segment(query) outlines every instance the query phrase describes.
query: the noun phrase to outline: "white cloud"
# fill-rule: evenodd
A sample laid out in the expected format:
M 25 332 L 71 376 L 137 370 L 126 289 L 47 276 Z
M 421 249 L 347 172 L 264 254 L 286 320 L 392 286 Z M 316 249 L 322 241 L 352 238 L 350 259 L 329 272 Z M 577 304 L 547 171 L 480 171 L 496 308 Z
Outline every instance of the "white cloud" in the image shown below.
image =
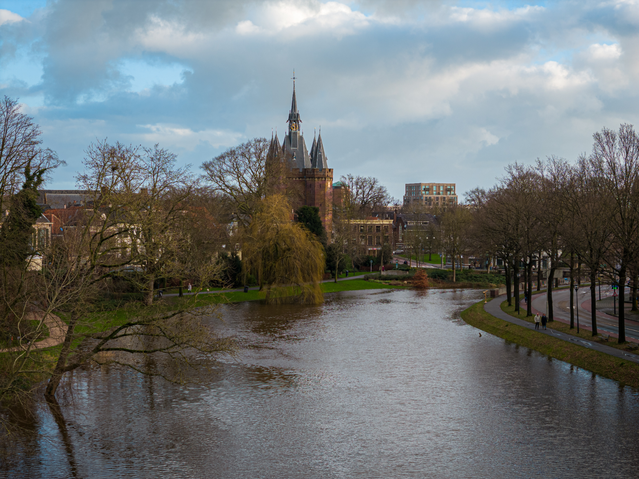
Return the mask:
M 591 58 L 595 60 L 611 60 L 618 59 L 621 55 L 622 52 L 619 44 L 591 44 L 588 50 Z
M 37 94 L 42 107 L 33 111 L 37 121 L 47 127 L 47 140 L 69 157 L 78 156 L 95 137 L 165 146 L 194 164 L 253 136 L 269 135 L 271 127 L 283 129 L 290 102 L 290 73 L 296 69 L 298 101 L 309 143 L 314 127 L 321 125 L 325 147 L 336 176 L 349 172 L 376 176 L 387 185 L 402 185 L 410 177 L 435 175 L 442 181 L 457 181 L 459 190 L 489 183 L 501 173 L 501 165 L 553 154 L 570 157 L 589 148 L 591 133 L 605 125 L 613 128 L 622 121 L 639 124 L 639 94 L 634 86 L 639 80 L 639 49 L 632 23 L 638 2 L 546 2 L 546 6 L 511 7 L 523 3 L 498 1 L 485 8 L 461 8 L 456 1 L 391 0 L 333 1 L 306 0 L 142 2 L 80 2 L 61 0 L 48 3 L 46 15 L 32 16 L 18 28 L 6 29 L 16 38 L 4 41 L 4 68 L 22 84 L 0 74 L 0 91 L 30 103 Z M 45 66 L 31 73 L 8 62 L 13 54 Z M 405 172 L 387 169 L 390 160 L 404 157 Z M 21 41 L 19 35 L 42 35 L 37 41 Z M 62 118 L 51 131 L 52 119 Z
M 138 125 L 147 130 L 147 133 L 129 135 L 142 139 L 145 144 L 153 144 L 158 143 L 169 149 L 174 148 L 190 151 L 197 147 L 200 142 L 204 142 L 209 144 L 215 148 L 235 146 L 242 138 L 242 134 L 228 130 L 208 129 L 196 131 L 177 125 L 157 124 Z
M 204 32 L 189 31 L 185 25 L 172 21 L 166 20 L 157 16 L 151 16 L 149 23 L 143 27 L 138 28 L 135 36 L 135 40 L 137 44 L 150 51 L 174 54 L 178 57 L 183 57 L 187 51 L 204 43 L 208 43 L 208 37 Z
M 510 23 L 527 19 L 544 12 L 545 8 L 541 6 L 528 6 L 512 10 L 503 9 L 497 10 L 492 10 L 487 8 L 481 9 L 454 7 L 450 8 L 450 19 L 457 22 L 469 23 L 479 27 L 493 27 L 500 24 Z
M 264 2 L 256 11 L 250 20 L 245 20 L 238 23 L 236 30 L 240 33 L 255 33 L 259 32 L 271 35 L 286 31 L 288 35 L 293 35 L 297 37 L 314 35 L 320 32 L 332 33 L 340 35 L 351 34 L 369 24 L 369 19 L 361 12 L 352 10 L 349 6 L 338 2 L 332 2 L 322 3 L 315 1 L 303 3 L 281 2 Z
M 260 28 L 255 25 L 249 20 L 246 20 L 239 22 L 236 28 L 236 32 L 241 35 L 247 35 L 256 34 L 261 32 L 261 28 Z
M 12 12 L 8 10 L 2 9 L 0 9 L 0 25 L 20 22 L 24 20 L 21 16 Z

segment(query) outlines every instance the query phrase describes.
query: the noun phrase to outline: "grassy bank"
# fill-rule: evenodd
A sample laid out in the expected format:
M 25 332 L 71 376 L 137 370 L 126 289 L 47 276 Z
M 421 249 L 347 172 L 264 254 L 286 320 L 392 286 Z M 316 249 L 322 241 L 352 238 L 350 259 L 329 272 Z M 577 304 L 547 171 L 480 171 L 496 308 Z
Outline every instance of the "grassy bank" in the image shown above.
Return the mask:
M 221 292 L 213 294 L 200 294 L 195 301 L 195 307 L 206 306 L 216 304 L 221 304 L 261 300 L 265 299 L 265 292 L 254 290 L 249 290 L 246 294 L 242 291 L 236 292 Z M 331 293 L 347 291 L 355 291 L 375 289 L 391 289 L 399 287 L 376 282 L 359 279 L 345 281 L 320 283 L 321 291 L 326 294 Z M 193 301 L 193 296 L 185 296 L 182 298 L 167 298 L 166 301 L 178 304 L 184 301 Z
M 462 319 L 472 326 L 509 341 L 534 350 L 549 356 L 569 363 L 576 366 L 635 388 L 639 388 L 639 366 L 631 362 L 602 353 L 584 348 L 571 343 L 512 324 L 494 317 L 484 310 L 484 302 L 480 301 L 461 313 Z

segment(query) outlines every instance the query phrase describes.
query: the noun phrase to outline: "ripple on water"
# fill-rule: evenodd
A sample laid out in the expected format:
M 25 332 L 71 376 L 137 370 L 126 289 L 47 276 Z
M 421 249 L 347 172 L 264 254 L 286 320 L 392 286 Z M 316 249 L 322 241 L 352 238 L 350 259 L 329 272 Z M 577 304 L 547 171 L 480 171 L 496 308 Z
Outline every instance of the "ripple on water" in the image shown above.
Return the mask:
M 182 387 L 117 368 L 76 372 L 62 408 L 67 419 L 65 437 L 46 408 L 41 408 L 29 442 L 15 461 L 2 463 L 0 476 L 10 477 L 82 477 L 343 478 L 350 477 L 592 477 L 633 476 L 639 464 L 635 429 L 639 419 L 638 392 L 484 333 L 480 338 L 476 330 L 459 320 L 458 312 L 482 296 L 475 291 L 433 291 L 419 292 L 403 291 L 332 294 L 320 308 L 288 305 L 273 307 L 249 303 L 224 307 L 224 332 L 237 336 L 243 347 L 235 359 L 224 358 L 198 377 L 201 382 Z

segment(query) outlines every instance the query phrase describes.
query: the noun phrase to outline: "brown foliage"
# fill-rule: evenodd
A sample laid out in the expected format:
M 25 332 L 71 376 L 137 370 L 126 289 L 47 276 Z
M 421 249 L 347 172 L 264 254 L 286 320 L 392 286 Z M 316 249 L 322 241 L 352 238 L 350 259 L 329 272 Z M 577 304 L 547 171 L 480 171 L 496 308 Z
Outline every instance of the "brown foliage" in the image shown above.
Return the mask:
M 427 273 L 422 269 L 418 269 L 414 276 L 413 281 L 413 287 L 416 289 L 428 289 L 430 286 Z

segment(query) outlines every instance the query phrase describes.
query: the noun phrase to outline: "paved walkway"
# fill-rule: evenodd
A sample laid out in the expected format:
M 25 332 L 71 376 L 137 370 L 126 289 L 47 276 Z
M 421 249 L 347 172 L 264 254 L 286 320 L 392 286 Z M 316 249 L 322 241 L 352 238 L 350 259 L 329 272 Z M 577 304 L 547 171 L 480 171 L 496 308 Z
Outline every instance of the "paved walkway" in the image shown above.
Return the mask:
M 639 364 L 639 355 L 628 353 L 612 347 L 589 341 L 561 332 L 551 329 L 544 330 L 540 328 L 537 333 L 547 335 L 590 349 L 604 353 Z M 485 311 L 497 318 L 529 329 L 534 330 L 534 323 L 528 322 L 518 318 L 509 315 L 501 310 L 501 303 L 507 298 L 503 295 L 490 301 L 484 305 Z
M 569 290 L 565 289 L 561 289 L 553 292 L 553 301 L 555 305 L 554 315 L 554 319 L 566 324 L 570 324 L 570 315 Z M 618 338 L 618 318 L 602 311 L 598 309 L 596 312 L 598 324 L 598 333 L 604 333 L 614 338 Z M 592 330 L 591 319 L 591 304 L 589 294 L 587 295 L 580 295 L 580 299 L 577 302 L 580 319 L 580 329 Z M 626 340 L 635 343 L 639 343 L 639 322 L 636 321 L 636 316 L 625 307 L 626 317 L 625 321 L 626 327 Z M 533 295 L 532 300 L 532 312 L 542 314 L 546 311 L 546 292 L 541 292 Z M 522 307 L 525 311 L 526 305 L 522 301 Z
M 33 349 L 41 349 L 59 345 L 63 342 L 67 331 L 68 327 L 58 316 L 48 313 L 44 320 L 44 323 L 47 327 L 49 331 L 49 337 L 40 341 L 31 344 L 27 343 L 23 343 L 15 347 L 4 349 L 0 349 L 0 353 L 7 352 L 25 351 L 29 346 Z M 27 313 L 25 320 L 38 320 L 42 318 L 42 313 Z

